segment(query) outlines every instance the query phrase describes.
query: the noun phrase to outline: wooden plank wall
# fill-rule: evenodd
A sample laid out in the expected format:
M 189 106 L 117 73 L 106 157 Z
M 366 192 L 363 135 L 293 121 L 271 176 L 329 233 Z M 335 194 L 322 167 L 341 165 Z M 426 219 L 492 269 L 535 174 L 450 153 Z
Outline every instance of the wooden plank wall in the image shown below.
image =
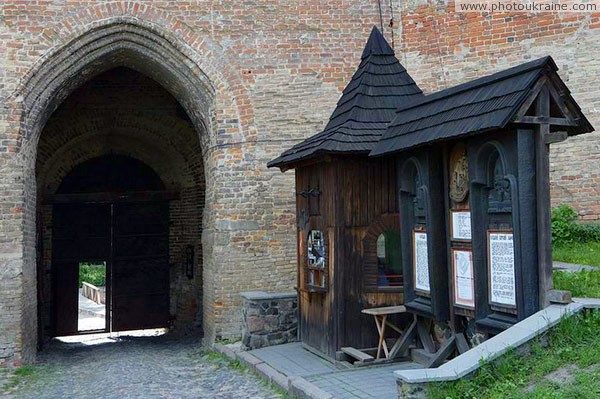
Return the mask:
M 319 203 L 319 215 L 307 216 L 308 222 L 304 228 L 300 227 L 302 215 L 309 215 L 310 200 L 297 195 L 298 235 L 298 286 L 300 290 L 300 334 L 303 342 L 332 357 L 341 346 L 363 348 L 376 346 L 377 333 L 372 317 L 361 313 L 362 308 L 402 304 L 403 293 L 368 292 L 364 288 L 363 270 L 364 260 L 364 240 L 370 225 L 386 217 L 398 217 L 396 166 L 396 159 L 370 160 L 365 157 L 338 157 L 326 162 L 309 165 L 296 169 L 296 191 L 301 192 L 318 186 L 322 192 Z M 306 255 L 306 238 L 310 229 L 320 229 L 325 232 L 327 241 L 326 258 L 329 273 L 327 293 L 309 293 L 304 286 L 304 270 Z
M 336 354 L 332 349 L 336 338 L 336 330 L 331 316 L 335 294 L 332 283 L 335 272 L 333 265 L 334 253 L 333 226 L 334 214 L 333 205 L 336 195 L 335 187 L 331 185 L 336 180 L 332 163 L 323 162 L 303 167 L 296 170 L 296 186 L 298 258 L 298 276 L 300 337 L 302 342 L 332 357 Z M 307 253 L 307 239 L 309 231 L 314 229 L 323 231 L 325 238 L 325 259 L 327 272 L 327 292 L 310 292 L 306 284 L 305 272 Z M 320 196 L 303 196 L 298 194 L 319 188 L 321 192 Z

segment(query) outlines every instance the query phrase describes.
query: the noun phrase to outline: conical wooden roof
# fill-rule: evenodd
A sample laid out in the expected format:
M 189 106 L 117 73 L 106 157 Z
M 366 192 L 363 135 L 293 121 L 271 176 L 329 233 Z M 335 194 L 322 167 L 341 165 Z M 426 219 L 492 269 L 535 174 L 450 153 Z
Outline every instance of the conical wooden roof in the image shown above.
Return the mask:
M 349 83 L 343 91 L 342 95 L 324 130 L 296 145 L 268 164 L 269 167 L 289 168 L 298 162 L 325 154 L 368 154 L 375 146 L 395 114 L 396 109 L 422 97 L 422 92 L 395 56 L 394 51 L 377 28 L 373 28 L 363 52 L 360 65 Z

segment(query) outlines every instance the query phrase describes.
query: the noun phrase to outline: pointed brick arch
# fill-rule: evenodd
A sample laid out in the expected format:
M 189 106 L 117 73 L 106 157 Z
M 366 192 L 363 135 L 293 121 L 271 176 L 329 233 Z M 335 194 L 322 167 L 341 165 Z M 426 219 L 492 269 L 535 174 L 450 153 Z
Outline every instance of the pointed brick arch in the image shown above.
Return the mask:
M 218 173 L 211 151 L 219 145 L 252 139 L 252 111 L 236 66 L 220 48 L 161 11 L 135 3 L 115 3 L 115 6 L 90 8 L 65 18 L 58 24 L 45 30 L 37 39 L 44 55 L 28 70 L 13 93 L 8 99 L 7 109 L 12 122 L 11 131 L 15 140 L 9 151 L 16 152 L 19 166 L 17 185 L 22 187 L 22 196 L 14 208 L 14 226 L 21 225 L 22 236 L 14 247 L 14 265 L 10 268 L 20 275 L 18 318 L 15 323 L 15 354 L 19 359 L 30 360 L 35 358 L 38 325 L 36 293 L 36 261 L 37 257 L 36 226 L 39 201 L 35 171 L 39 138 L 49 118 L 62 102 L 76 89 L 99 74 L 117 67 L 127 67 L 151 78 L 172 94 L 185 110 L 194 126 L 202 148 L 202 156 L 207 176 L 207 180 L 223 179 Z M 212 230 L 215 219 L 208 211 L 203 220 L 203 232 Z M 209 187 L 206 191 L 206 202 L 210 203 L 215 196 Z M 210 262 L 211 253 L 207 252 L 205 257 Z M 211 293 L 208 289 L 203 295 L 210 297 Z

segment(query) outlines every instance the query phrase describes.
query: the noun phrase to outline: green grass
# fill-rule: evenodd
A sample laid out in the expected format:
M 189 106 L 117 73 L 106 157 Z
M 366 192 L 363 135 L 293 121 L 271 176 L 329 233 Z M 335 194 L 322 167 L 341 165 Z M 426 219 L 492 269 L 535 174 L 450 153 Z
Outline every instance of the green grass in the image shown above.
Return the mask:
M 218 352 L 211 350 L 204 350 L 201 354 L 203 360 L 209 362 L 217 367 L 227 367 L 240 373 L 246 373 L 253 372 L 264 387 L 268 388 L 281 397 L 281 399 L 290 399 L 287 392 L 283 390 L 277 385 L 266 380 L 262 376 L 258 375 L 255 371 L 250 369 L 242 362 L 238 359 L 233 360 L 226 356 Z
M 579 264 L 588 265 L 600 266 L 600 242 L 587 242 L 583 243 L 576 243 L 557 245 L 553 245 L 553 259 L 556 261 Z
M 600 340 L 596 339 L 600 328 L 600 312 L 595 311 L 562 320 L 550 333 L 530 344 L 528 353 L 524 354 L 514 350 L 499 361 L 483 365 L 472 377 L 452 382 L 432 384 L 428 386 L 428 398 L 435 399 L 535 399 L 549 398 L 560 399 L 583 398 L 600 398 L 600 381 L 599 368 L 591 367 L 600 360 Z M 544 376 L 558 368 L 572 364 L 580 368 L 576 373 L 575 381 L 571 384 L 554 384 L 544 380 Z M 535 382 L 536 386 L 531 390 L 527 389 Z
M 43 368 L 36 366 L 24 366 L 13 371 L 3 370 L 2 372 L 8 376 L 0 388 L 0 393 L 7 392 L 12 390 L 18 386 L 24 383 L 30 382 L 36 379 L 40 374 Z
M 560 272 L 554 272 L 554 289 L 571 291 L 572 296 L 577 297 L 600 297 L 600 269 L 596 270 L 576 272 L 574 273 Z

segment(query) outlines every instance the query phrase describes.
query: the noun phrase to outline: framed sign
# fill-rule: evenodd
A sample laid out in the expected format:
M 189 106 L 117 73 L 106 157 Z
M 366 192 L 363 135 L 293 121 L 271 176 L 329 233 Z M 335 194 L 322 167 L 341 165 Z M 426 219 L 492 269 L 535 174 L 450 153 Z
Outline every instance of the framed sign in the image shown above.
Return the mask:
M 454 303 L 455 305 L 472 309 L 475 307 L 474 296 L 475 298 L 474 289 L 472 250 L 468 248 L 451 248 L 452 256 Z
M 461 241 L 471 241 L 472 237 L 471 228 L 471 212 L 467 210 L 461 210 L 455 211 L 451 210 L 450 226 L 451 234 L 451 239 Z
M 417 230 L 413 229 L 413 268 L 415 284 L 415 290 L 429 293 L 430 291 L 429 269 L 428 262 L 428 256 L 427 233 L 423 230 Z
M 490 302 L 501 306 L 516 307 L 516 288 L 515 265 L 513 234 L 512 230 L 488 230 L 488 265 Z

